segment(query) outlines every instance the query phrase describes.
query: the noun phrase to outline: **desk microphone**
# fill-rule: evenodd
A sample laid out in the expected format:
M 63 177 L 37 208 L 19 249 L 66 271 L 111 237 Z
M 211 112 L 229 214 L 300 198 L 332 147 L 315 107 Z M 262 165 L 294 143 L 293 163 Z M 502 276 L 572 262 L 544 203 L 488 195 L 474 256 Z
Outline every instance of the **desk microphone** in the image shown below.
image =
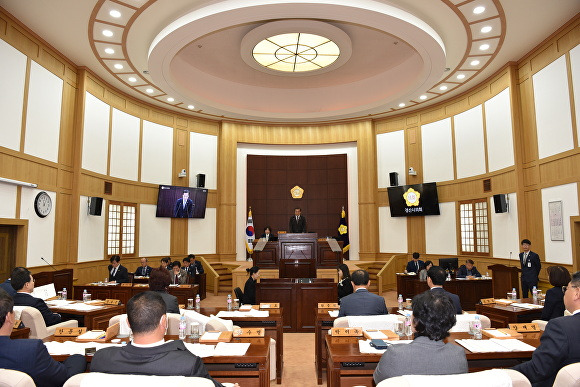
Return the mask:
M 58 271 L 55 267 L 42 257 L 41 256 L 41 260 L 42 260 L 48 264 L 52 269 L 53 267 L 53 270 Z

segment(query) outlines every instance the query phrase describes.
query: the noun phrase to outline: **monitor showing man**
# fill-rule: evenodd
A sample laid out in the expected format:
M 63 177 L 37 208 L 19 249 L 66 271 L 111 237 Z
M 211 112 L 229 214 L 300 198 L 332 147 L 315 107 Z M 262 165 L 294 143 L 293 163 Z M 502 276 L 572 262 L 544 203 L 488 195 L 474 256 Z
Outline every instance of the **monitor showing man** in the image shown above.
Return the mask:
M 301 214 L 301 208 L 297 207 L 296 207 L 294 211 L 294 216 L 290 217 L 289 224 L 289 232 L 294 233 L 306 233 L 307 231 L 307 225 L 305 217 Z
M 193 213 L 194 205 L 193 201 L 189 197 L 189 190 L 184 190 L 182 194 L 182 198 L 179 198 L 176 202 L 174 212 L 174 217 L 179 218 L 189 218 L 193 217 Z
M 378 295 L 369 292 L 367 288 L 370 286 L 370 282 L 369 273 L 364 270 L 356 270 L 351 275 L 351 279 L 354 291 L 353 293 L 340 299 L 339 317 L 354 315 L 379 315 L 388 314 L 388 312 L 384 298 Z

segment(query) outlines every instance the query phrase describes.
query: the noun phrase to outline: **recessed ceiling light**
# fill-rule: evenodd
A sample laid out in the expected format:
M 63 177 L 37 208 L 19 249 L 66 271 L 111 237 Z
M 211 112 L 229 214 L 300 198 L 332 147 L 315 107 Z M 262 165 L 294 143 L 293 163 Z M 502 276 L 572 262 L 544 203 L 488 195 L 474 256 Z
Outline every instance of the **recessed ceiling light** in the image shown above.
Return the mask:
M 423 100 L 427 99 L 427 96 L 426 95 L 422 95 L 419 97 L 422 101 Z
M 476 14 L 480 14 L 484 12 L 485 11 L 485 7 L 481 6 L 480 6 L 473 8 L 473 13 Z
M 111 10 L 109 13 L 111 17 L 117 18 L 121 17 L 121 13 L 119 11 L 115 10 Z
M 401 107 L 405 107 L 407 105 L 405 103 L 401 103 L 397 106 Z
M 440 87 L 439 90 L 444 91 L 448 89 L 448 87 L 444 85 Z
M 194 105 L 188 105 L 187 108 L 191 110 L 195 109 L 194 108 Z
M 478 60 L 474 60 L 470 62 L 471 67 L 472 66 L 476 66 L 480 64 L 480 61 Z
M 146 89 L 146 92 L 151 94 L 152 93 L 155 91 L 151 88 L 147 88 L 149 89 Z
M 138 80 L 134 77 L 129 77 L 128 80 L 130 82 L 135 82 Z
M 491 47 L 490 46 L 489 44 L 483 44 L 479 46 L 479 49 L 483 51 L 487 50 Z
M 466 76 L 463 74 L 458 74 L 456 78 L 459 79 L 464 79 Z
M 169 102 L 174 102 L 174 98 L 170 97 L 168 97 L 167 100 Z
M 111 37 L 113 36 L 113 32 L 109 30 L 104 30 L 103 29 L 102 34 L 107 37 Z
M 118 64 L 118 63 L 114 65 L 115 68 L 120 70 L 123 69 L 123 65 L 122 64 Z
M 115 53 L 115 50 L 112 48 L 107 48 L 103 51 L 107 54 L 110 54 L 111 55 Z
M 484 33 L 489 33 L 492 29 L 492 27 L 490 26 L 485 26 L 481 28 L 481 32 Z

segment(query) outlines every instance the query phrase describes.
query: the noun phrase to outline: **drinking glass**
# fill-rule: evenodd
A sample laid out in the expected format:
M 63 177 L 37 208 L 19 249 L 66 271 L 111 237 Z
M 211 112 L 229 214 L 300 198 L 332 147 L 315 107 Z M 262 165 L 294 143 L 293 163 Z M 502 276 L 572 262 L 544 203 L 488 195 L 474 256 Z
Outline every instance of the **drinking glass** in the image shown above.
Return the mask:
M 197 322 L 192 322 L 190 325 L 190 338 L 193 339 L 198 339 L 200 336 L 199 327 L 199 323 Z
M 188 300 L 187 309 L 191 309 L 190 310 L 194 308 L 194 302 L 193 298 L 188 298 Z
M 86 301 L 84 302 L 91 301 L 91 295 L 92 294 L 88 293 L 84 296 L 86 297 Z
M 397 321 L 394 323 L 394 327 L 395 333 L 399 336 L 403 336 L 403 326 L 404 326 L 402 321 Z

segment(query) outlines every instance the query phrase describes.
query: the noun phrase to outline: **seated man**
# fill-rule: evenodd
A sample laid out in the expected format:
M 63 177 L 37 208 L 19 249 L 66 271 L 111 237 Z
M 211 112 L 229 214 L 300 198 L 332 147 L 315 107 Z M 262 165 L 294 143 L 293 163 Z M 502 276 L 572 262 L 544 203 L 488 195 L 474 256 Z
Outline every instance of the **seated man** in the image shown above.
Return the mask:
M 171 284 L 176 285 L 187 284 L 188 280 L 188 276 L 187 271 L 181 268 L 181 263 L 177 260 L 173 262 L 171 271 L 169 271 L 170 276 L 171 280 Z
M 134 276 L 143 276 L 148 277 L 150 274 L 152 269 L 149 265 L 148 267 L 148 262 L 147 258 L 141 258 L 140 261 L 140 265 L 135 272 Z
M 9 277 L 6 281 L 0 284 L 0 288 L 1 288 L 6 291 L 9 295 L 13 297 L 16 293 L 16 291 L 12 288 L 11 284 L 11 280 Z
M 120 255 L 113 255 L 110 259 L 110 263 L 112 263 L 108 266 L 109 276 L 109 282 L 124 283 L 129 282 L 128 273 L 128 269 L 120 264 Z
M 515 366 L 514 369 L 525 375 L 534 386 L 552 386 L 558 371 L 563 367 L 570 364 L 580 362 L 580 320 L 580 271 L 573 274 L 570 283 L 564 288 L 564 302 L 566 309 L 573 315 L 554 318 L 549 321 L 540 339 L 540 345 L 533 353 L 531 360 Z
M 13 309 L 14 303 L 12 297 L 0 288 L 0 368 L 12 369 L 26 373 L 34 380 L 36 386 L 43 387 L 53 387 L 62 386 L 68 378 L 74 375 L 85 371 L 86 367 L 86 362 L 84 356 L 78 354 L 70 356 L 62 363 L 53 360 L 42 341 L 38 339 L 11 339 L 10 336 L 15 320 Z
M 374 380 L 377 384 L 385 379 L 405 375 L 442 375 L 468 373 L 468 368 L 465 351 L 462 347 L 451 343 L 444 343 L 444 339 L 449 336 L 449 331 L 456 323 L 455 308 L 447 296 L 433 292 L 424 292 L 414 297 L 412 303 L 413 318 L 412 323 L 415 338 L 410 344 L 394 345 L 389 346 L 382 356 L 374 372 Z M 409 366 L 413 364 L 421 367 Z
M 34 280 L 29 270 L 23 267 L 17 267 L 12 271 L 11 278 L 11 284 L 16 293 L 13 298 L 15 306 L 29 306 L 38 309 L 42 315 L 47 327 L 61 322 L 61 315 L 57 313 L 52 313 L 45 302 L 42 299 L 34 297 L 31 294 L 34 288 Z
M 188 257 L 184 258 L 183 261 L 183 267 L 187 272 L 187 274 L 191 276 L 197 274 L 203 274 L 204 270 L 202 265 L 200 261 L 196 260 L 196 258 L 194 254 L 189 254 Z
M 354 315 L 379 315 L 388 314 L 384 298 L 378 295 L 371 293 L 367 290 L 370 284 L 369 273 L 364 270 L 356 270 L 351 275 L 351 281 L 353 285 L 353 293 L 340 299 L 340 307 L 338 317 Z
M 470 259 L 467 259 L 464 265 L 461 266 L 458 271 L 456 275 L 456 278 L 477 277 L 482 277 L 482 276 L 474 265 L 474 261 Z
M 420 255 L 417 251 L 412 254 L 412 260 L 407 263 L 406 270 L 409 274 L 410 272 L 419 273 L 422 268 L 424 267 L 424 263 L 423 261 L 419 259 Z
M 456 314 L 462 314 L 462 308 L 460 302 L 459 296 L 451 293 L 443 289 L 446 278 L 445 270 L 438 266 L 434 266 L 428 270 L 427 275 L 427 284 L 429 287 L 431 292 L 435 292 L 444 294 L 449 297 L 456 309 Z
M 212 380 L 217 387 L 222 385 L 211 378 L 201 358 L 188 351 L 182 340 L 176 340 L 165 342 L 164 337 L 168 324 L 166 312 L 166 305 L 162 297 L 157 292 L 147 291 L 137 294 L 127 302 L 127 312 L 128 322 L 133 333 L 133 341 L 125 346 L 104 348 L 96 352 L 92 360 L 91 371 L 116 374 L 157 375 L 165 376 L 176 375 L 202 377 Z

